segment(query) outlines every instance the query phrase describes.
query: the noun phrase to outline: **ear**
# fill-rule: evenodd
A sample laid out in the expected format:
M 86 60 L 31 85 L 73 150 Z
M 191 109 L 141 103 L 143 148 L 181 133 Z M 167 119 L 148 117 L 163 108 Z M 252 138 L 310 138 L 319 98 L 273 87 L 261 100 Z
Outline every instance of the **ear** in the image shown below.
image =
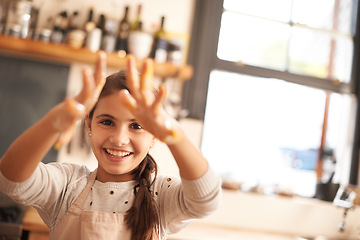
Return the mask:
M 91 132 L 91 119 L 90 119 L 88 114 L 87 113 L 86 120 L 86 125 L 87 133 L 90 134 Z
M 153 148 L 156 143 L 158 140 L 158 139 L 154 137 L 152 140 L 150 147 L 151 148 Z

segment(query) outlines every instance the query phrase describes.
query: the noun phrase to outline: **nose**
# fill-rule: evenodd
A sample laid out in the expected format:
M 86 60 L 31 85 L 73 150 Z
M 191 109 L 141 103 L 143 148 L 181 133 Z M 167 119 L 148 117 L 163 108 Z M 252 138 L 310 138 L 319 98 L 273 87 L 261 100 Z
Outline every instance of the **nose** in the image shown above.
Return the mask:
M 123 146 L 129 143 L 130 141 L 129 131 L 128 131 L 126 127 L 117 127 L 112 134 L 109 139 L 110 143 L 115 145 L 116 146 Z

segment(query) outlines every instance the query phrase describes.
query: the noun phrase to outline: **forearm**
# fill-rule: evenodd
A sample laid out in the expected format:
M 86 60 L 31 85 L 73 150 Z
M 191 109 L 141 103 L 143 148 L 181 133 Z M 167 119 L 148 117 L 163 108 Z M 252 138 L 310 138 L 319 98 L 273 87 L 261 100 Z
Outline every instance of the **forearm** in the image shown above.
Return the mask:
M 204 175 L 208 168 L 208 162 L 197 148 L 195 147 L 182 130 L 181 131 L 181 138 L 173 144 L 167 144 L 179 168 L 180 176 L 185 179 L 190 180 L 197 179 Z
M 16 182 L 24 181 L 30 177 L 40 162 L 54 144 L 60 133 L 53 127 L 52 113 L 51 111 L 16 139 L 10 146 L 1 159 L 0 165 L 0 169 L 4 176 L 10 180 Z

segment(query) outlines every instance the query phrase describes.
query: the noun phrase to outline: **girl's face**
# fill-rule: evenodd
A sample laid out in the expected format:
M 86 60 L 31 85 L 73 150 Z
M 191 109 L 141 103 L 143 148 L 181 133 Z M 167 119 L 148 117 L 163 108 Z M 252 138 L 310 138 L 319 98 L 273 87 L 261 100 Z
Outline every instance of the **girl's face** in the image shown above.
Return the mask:
M 98 161 L 97 180 L 104 182 L 112 182 L 133 180 L 134 176 L 129 173 L 140 164 L 147 154 L 154 141 L 154 137 L 140 126 L 136 121 L 133 114 L 128 110 L 120 100 L 120 95 L 118 90 L 112 94 L 101 98 L 98 102 L 93 115 L 92 119 L 88 119 L 87 124 L 88 132 L 92 134 L 90 138 L 92 150 Z

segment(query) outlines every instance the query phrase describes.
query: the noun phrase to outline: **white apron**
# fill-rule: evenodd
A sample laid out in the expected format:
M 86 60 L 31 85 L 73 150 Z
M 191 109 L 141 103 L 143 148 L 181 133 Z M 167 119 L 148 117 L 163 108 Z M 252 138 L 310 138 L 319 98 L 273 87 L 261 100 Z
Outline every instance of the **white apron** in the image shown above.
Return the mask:
M 90 174 L 86 186 L 75 201 L 71 206 L 52 233 L 50 237 L 51 240 L 109 240 L 113 239 L 120 240 L 131 240 L 131 231 L 128 229 L 124 220 L 124 214 L 112 213 L 106 212 L 86 211 L 82 207 L 95 180 L 96 176 L 96 170 Z

